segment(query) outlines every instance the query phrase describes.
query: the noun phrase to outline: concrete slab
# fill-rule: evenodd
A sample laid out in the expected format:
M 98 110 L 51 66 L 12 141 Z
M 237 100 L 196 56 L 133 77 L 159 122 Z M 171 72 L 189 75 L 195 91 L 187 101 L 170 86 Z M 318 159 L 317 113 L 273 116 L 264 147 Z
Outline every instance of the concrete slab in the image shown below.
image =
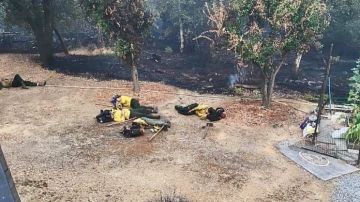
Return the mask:
M 293 161 L 302 167 L 309 172 L 322 180 L 328 180 L 344 175 L 354 172 L 359 171 L 359 169 L 355 167 L 345 163 L 344 161 L 340 160 L 313 152 L 298 148 L 298 147 L 293 146 L 289 141 L 285 141 L 278 144 L 278 148 L 280 152 Z

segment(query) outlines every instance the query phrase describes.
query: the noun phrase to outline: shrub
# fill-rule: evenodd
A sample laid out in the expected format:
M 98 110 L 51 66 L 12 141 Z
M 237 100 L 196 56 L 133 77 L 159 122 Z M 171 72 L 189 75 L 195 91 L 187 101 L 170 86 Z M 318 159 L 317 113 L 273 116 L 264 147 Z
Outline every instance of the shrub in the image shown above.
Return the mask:
M 354 111 L 350 124 L 351 124 L 349 129 L 346 135 L 346 139 L 355 144 L 359 144 L 360 142 L 360 107 L 357 107 Z
M 350 90 L 349 94 L 348 101 L 355 105 L 359 106 L 360 104 L 360 58 L 357 62 L 357 67 L 352 69 L 353 73 L 353 75 L 349 80 L 350 82 L 349 87 L 350 85 Z
M 169 54 L 173 53 L 173 49 L 169 46 L 167 46 L 164 51 L 166 51 L 164 52 Z
M 357 61 L 357 66 L 353 70 L 354 75 L 349 79 L 350 83 L 350 89 L 349 96 L 348 100 L 353 104 L 355 109 L 354 110 L 350 123 L 350 127 L 346 135 L 346 139 L 355 144 L 359 144 L 360 142 L 360 60 Z

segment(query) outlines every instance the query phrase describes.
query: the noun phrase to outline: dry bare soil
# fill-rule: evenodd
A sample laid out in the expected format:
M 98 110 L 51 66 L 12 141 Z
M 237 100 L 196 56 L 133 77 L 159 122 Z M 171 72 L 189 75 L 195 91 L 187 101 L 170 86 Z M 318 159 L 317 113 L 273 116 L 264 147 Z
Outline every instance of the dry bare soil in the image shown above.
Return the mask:
M 0 76 L 7 77 L 19 72 L 25 79 L 36 80 L 47 79 L 49 84 L 64 85 L 120 87 L 127 90 L 112 90 L 41 87 L 28 89 L 4 89 L 0 91 L 0 140 L 22 201 L 146 201 L 155 199 L 162 195 L 174 192 L 192 201 L 329 201 L 333 183 L 320 181 L 284 157 L 277 151 L 275 146 L 279 141 L 289 138 L 297 138 L 300 133 L 298 126 L 303 114 L 285 105 L 275 104 L 272 110 L 261 110 L 257 101 L 244 101 L 237 98 L 225 96 L 217 97 L 206 95 L 199 97 L 194 93 L 156 83 L 142 82 L 143 93 L 138 98 L 145 104 L 158 106 L 161 113 L 172 121 L 172 127 L 151 142 L 147 141 L 151 133 L 137 139 L 125 139 L 119 133 L 121 126 L 107 127 L 97 124 L 94 119 L 100 109 L 105 107 L 113 93 L 132 95 L 130 91 L 131 83 L 119 80 L 103 81 L 70 76 L 42 69 L 32 61 L 30 55 L 20 55 L 2 54 L 0 58 Z M 177 114 L 174 109 L 174 104 L 187 104 L 194 102 L 201 102 L 216 106 L 222 106 L 227 109 L 228 118 L 218 122 L 208 135 L 206 139 L 202 139 L 205 122 L 195 117 L 185 117 Z

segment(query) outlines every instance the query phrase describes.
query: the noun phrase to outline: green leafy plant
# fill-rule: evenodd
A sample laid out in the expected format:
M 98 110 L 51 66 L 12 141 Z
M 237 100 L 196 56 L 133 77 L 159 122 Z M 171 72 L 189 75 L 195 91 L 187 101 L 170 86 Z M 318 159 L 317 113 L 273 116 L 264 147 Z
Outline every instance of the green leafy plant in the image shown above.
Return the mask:
M 235 24 L 236 30 L 245 30 L 239 33 L 236 31 L 231 34 L 238 38 L 235 48 L 235 52 L 239 53 L 241 57 L 239 64 L 246 66 L 246 65 L 253 64 L 261 71 L 263 76 L 262 97 L 262 105 L 267 108 L 270 107 L 271 98 L 277 74 L 283 65 L 287 62 L 289 53 L 301 49 L 306 49 L 318 41 L 317 36 L 322 34 L 325 30 L 329 23 L 329 17 L 326 5 L 321 0 L 298 0 L 294 1 L 286 0 L 274 0 L 270 1 L 264 0 L 257 1 L 257 3 L 251 0 L 234 0 L 233 3 L 238 7 L 235 11 L 239 20 L 247 22 L 244 27 Z
M 83 7 L 90 19 L 94 21 L 102 31 L 108 35 L 111 40 L 115 42 L 114 50 L 121 60 L 128 64 L 132 68 L 133 89 L 136 93 L 140 91 L 140 87 L 138 79 L 138 74 L 137 67 L 140 61 L 140 56 L 143 49 L 145 35 L 148 34 L 149 29 L 152 24 L 152 15 L 144 8 L 144 0 L 119 1 L 113 0 L 104 1 L 102 0 L 83 0 L 82 3 Z
M 198 37 L 208 38 L 213 38 L 214 32 L 217 38 L 221 36 L 227 39 L 227 43 L 228 49 L 235 52 L 240 67 L 254 66 L 262 73 L 262 86 L 261 90 L 262 98 L 262 105 L 266 108 L 271 107 L 271 100 L 274 88 L 276 77 L 281 68 L 287 63 L 289 54 L 292 52 L 300 50 L 307 50 L 316 43 L 319 43 L 319 39 L 329 24 L 330 17 L 326 5 L 322 0 L 232 0 L 230 2 L 230 8 L 225 7 L 224 0 L 219 0 L 219 3 L 214 6 L 210 9 L 206 7 L 208 17 L 213 25 L 214 29 L 203 33 Z
M 169 46 L 165 47 L 165 51 L 164 49 L 165 53 L 171 54 L 172 52 L 173 54 L 173 49 Z
M 356 144 L 359 144 L 360 142 L 360 107 L 357 107 L 354 112 L 351 120 L 350 127 L 346 135 L 346 139 L 350 141 L 349 142 Z
M 235 87 L 234 90 L 234 94 L 238 96 L 243 96 L 244 94 L 244 89 L 241 87 Z
M 360 59 L 359 61 L 358 59 L 356 68 L 354 68 L 352 69 L 353 73 L 353 76 L 349 79 L 350 83 L 350 90 L 349 94 L 348 101 L 355 105 L 359 106 L 360 104 Z
M 360 59 L 359 61 L 358 59 L 356 68 L 353 69 L 353 76 L 349 79 L 350 83 L 350 90 L 349 94 L 348 101 L 354 105 L 355 109 L 353 113 L 352 117 L 350 121 L 350 127 L 346 135 L 346 139 L 355 144 L 359 144 L 360 142 Z

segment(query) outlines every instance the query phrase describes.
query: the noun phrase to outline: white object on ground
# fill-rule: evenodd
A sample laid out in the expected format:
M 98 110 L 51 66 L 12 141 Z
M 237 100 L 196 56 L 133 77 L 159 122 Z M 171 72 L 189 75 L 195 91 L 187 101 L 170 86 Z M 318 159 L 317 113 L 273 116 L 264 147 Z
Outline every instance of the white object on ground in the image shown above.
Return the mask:
M 359 154 L 359 150 L 349 149 L 348 148 L 348 152 L 354 154 Z
M 337 139 L 341 139 L 345 137 L 345 135 L 347 132 L 349 128 L 350 127 L 344 127 L 338 130 L 333 131 L 331 135 L 333 137 L 331 138 Z

